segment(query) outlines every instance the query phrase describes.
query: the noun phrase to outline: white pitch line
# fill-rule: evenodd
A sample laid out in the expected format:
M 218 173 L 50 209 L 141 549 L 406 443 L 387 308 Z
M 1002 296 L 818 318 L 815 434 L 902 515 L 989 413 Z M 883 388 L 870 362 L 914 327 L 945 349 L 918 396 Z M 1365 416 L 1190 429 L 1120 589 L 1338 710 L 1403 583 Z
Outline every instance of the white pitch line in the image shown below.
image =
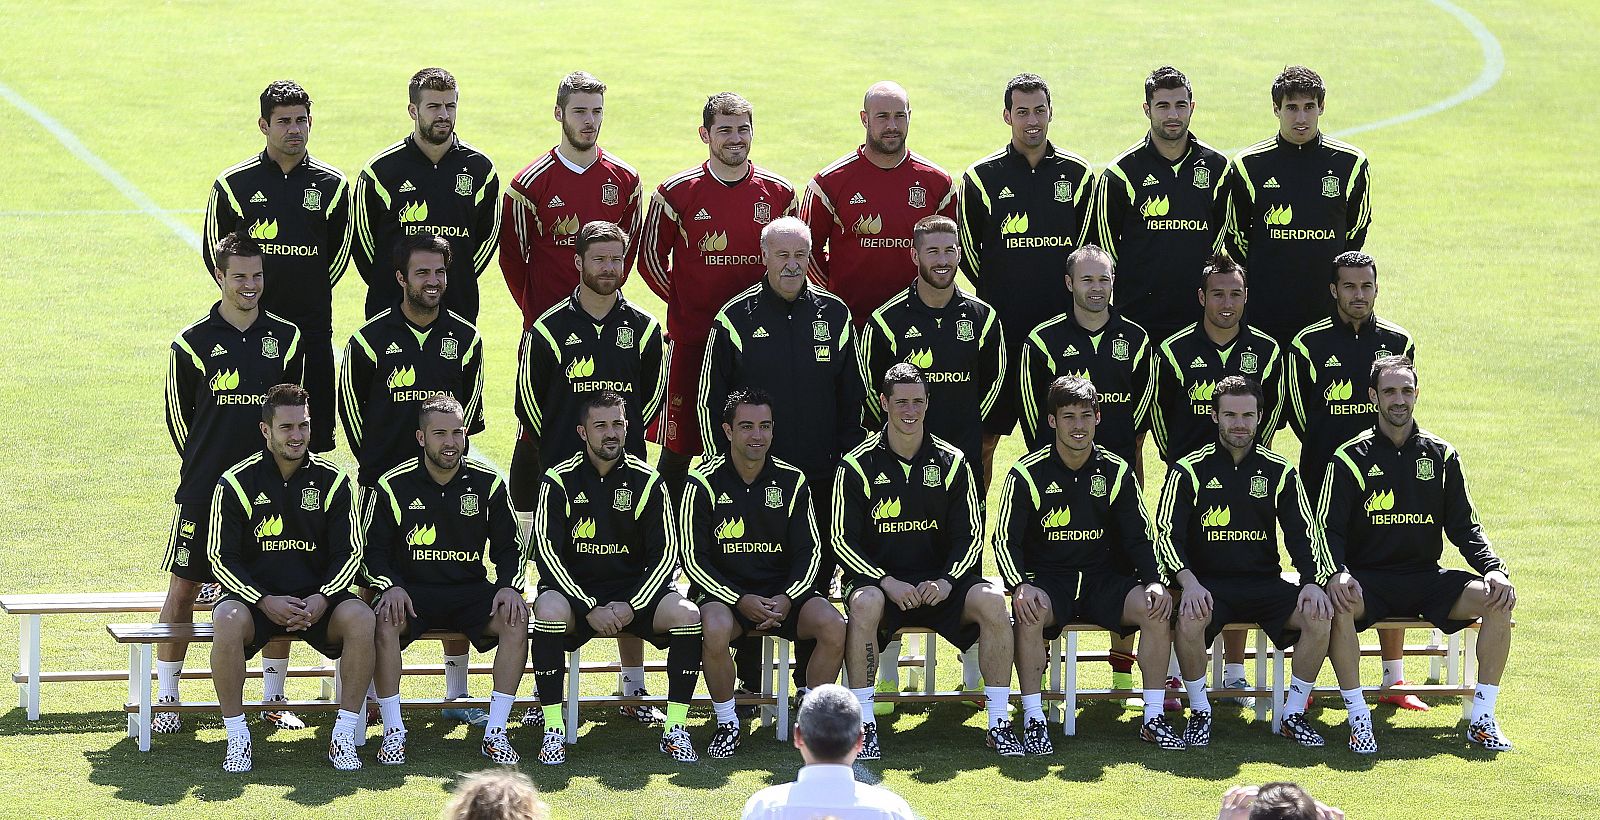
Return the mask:
M 136 209 L 85 209 L 81 210 L 0 210 L 0 218 L 76 217 L 83 216 L 113 216 L 140 215 L 149 213 L 148 211 Z M 175 214 L 204 214 L 203 209 L 165 209 L 162 213 Z
M 184 243 L 197 250 L 200 246 L 200 237 L 192 228 L 159 206 L 146 194 L 114 168 L 88 148 L 71 130 L 31 103 L 4 83 L 0 83 L 0 97 L 38 122 L 71 153 L 97 172 L 142 212 L 156 219 L 166 226 Z

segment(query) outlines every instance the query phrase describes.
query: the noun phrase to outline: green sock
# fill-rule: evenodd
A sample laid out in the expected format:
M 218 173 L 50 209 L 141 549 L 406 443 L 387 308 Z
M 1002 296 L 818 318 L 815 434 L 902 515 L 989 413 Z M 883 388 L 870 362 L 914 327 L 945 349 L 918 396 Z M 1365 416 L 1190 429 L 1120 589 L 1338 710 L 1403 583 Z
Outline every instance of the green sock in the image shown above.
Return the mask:
M 674 727 L 686 725 L 687 712 L 689 708 L 687 704 L 669 702 L 667 705 L 665 722 L 664 727 L 664 734 L 671 731 Z
M 1121 689 L 1131 689 L 1135 688 L 1132 672 L 1114 672 L 1112 674 L 1112 688 Z
M 564 732 L 565 726 L 562 705 L 558 704 L 542 704 L 541 708 L 545 721 L 547 732 L 551 731 Z

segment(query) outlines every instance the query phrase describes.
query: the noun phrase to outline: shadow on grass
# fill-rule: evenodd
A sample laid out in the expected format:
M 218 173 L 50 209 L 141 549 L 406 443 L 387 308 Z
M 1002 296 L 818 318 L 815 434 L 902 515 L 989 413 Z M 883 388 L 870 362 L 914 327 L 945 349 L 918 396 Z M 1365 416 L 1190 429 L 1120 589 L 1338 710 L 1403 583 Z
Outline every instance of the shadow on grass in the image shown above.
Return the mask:
M 0 717 L 0 735 L 13 736 L 68 734 L 124 733 L 127 725 L 125 715 L 116 712 L 56 713 L 42 714 L 39 720 L 28 722 L 24 708 L 13 708 Z

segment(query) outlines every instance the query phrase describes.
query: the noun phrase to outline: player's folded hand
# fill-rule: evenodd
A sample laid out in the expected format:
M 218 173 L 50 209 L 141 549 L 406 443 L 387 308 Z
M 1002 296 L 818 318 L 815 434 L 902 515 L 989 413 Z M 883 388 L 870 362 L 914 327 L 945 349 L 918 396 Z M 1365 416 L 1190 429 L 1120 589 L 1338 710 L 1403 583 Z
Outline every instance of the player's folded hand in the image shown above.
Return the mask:
M 1156 582 L 1146 585 L 1145 590 L 1147 613 L 1156 620 L 1165 620 L 1171 617 L 1173 605 L 1172 596 L 1162 583 Z
M 587 621 L 596 634 L 603 637 L 615 636 L 622 626 L 613 610 L 608 606 L 598 606 L 590 611 L 586 617 Z
M 497 591 L 492 604 L 491 617 L 496 617 L 504 610 L 509 624 L 513 626 L 519 626 L 527 624 L 529 609 L 527 602 L 517 590 L 510 588 L 503 588 Z
M 1329 620 L 1333 617 L 1334 607 L 1327 595 L 1322 589 L 1314 584 L 1306 584 L 1301 587 L 1297 603 L 1297 608 L 1300 612 L 1314 620 Z
M 273 623 L 293 631 L 305 628 L 302 624 L 304 609 L 304 603 L 298 599 L 291 596 L 264 596 L 258 601 L 258 606 Z
M 912 585 L 887 576 L 880 581 L 880 586 L 889 600 L 902 611 L 917 607 L 920 603 L 920 594 L 917 588 Z
M 1504 573 L 1497 570 L 1488 573 L 1484 578 L 1486 586 L 1487 608 L 1491 610 L 1510 612 L 1515 606 L 1516 596 L 1514 587 Z
M 1043 613 L 1043 605 L 1044 593 L 1039 588 L 1027 583 L 1023 583 L 1018 586 L 1012 595 L 1014 616 L 1019 623 L 1025 626 L 1032 626 L 1038 623 Z
M 1179 606 L 1180 617 L 1191 620 L 1203 620 L 1210 617 L 1214 606 L 1214 601 L 1210 592 L 1197 579 L 1184 585 Z
M 1342 613 L 1351 612 L 1362 597 L 1361 587 L 1354 577 L 1347 572 L 1340 572 L 1331 577 L 1327 583 L 1327 592 L 1338 612 Z

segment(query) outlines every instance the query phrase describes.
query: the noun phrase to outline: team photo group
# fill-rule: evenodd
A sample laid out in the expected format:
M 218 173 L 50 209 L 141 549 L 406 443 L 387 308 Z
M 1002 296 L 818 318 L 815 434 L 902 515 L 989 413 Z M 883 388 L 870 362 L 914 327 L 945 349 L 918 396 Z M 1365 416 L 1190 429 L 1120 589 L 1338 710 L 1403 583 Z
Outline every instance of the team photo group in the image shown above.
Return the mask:
M 1367 157 L 1318 127 L 1329 94 L 1318 74 L 1296 65 L 1261 83 L 1277 132 L 1228 158 L 1190 133 L 1197 97 L 1184 73 L 1164 65 L 1143 80 L 1148 131 L 1102 170 L 1049 139 L 1052 97 L 1044 78 L 1022 73 L 994 92 L 1010 141 L 954 176 L 909 149 L 910 96 L 893 81 L 870 85 L 861 103 L 862 143 L 798 187 L 753 162 L 754 107 L 731 91 L 709 96 L 700 115 L 704 161 L 647 190 L 633 167 L 600 146 L 607 85 L 581 70 L 559 80 L 552 106 L 560 142 L 510 177 L 457 134 L 458 81 L 440 67 L 418 70 L 407 86 L 412 131 L 348 176 L 311 155 L 312 96 L 294 81 L 272 81 L 259 97 L 263 150 L 218 175 L 205 205 L 203 259 L 221 298 L 172 340 L 166 383 L 166 421 L 182 465 L 162 570 L 171 574 L 160 622 L 191 623 L 197 603 L 213 605 L 210 664 L 227 736 L 224 771 L 253 768 L 244 690 L 249 659 L 261 654 L 262 725 L 304 730 L 283 691 L 295 639 L 339 662 L 338 711 L 326 756 L 336 770 L 361 769 L 368 724 L 382 725 L 375 761 L 403 765 L 409 752 L 400 692 L 405 648 L 429 631 L 445 632 L 442 718 L 481 728 L 481 753 L 497 764 L 563 764 L 569 752 L 567 654 L 597 637 L 616 638 L 624 716 L 659 731 L 659 750 L 680 763 L 735 755 L 762 673 L 761 636 L 793 641 L 798 694 L 842 679 L 860 705 L 859 760 L 895 753 L 877 694 L 898 691 L 901 629 L 928 630 L 976 659 L 988 731 L 973 740 L 1004 756 L 1050 755 L 1056 741 L 1044 707 L 1048 645 L 1073 623 L 1109 631 L 1112 688 L 1128 692 L 1140 740 L 1170 751 L 1210 744 L 1215 692 L 1248 689 L 1244 623 L 1293 656 L 1278 734 L 1305 748 L 1326 743 L 1306 711 L 1325 661 L 1338 681 L 1351 753 L 1378 753 L 1369 696 L 1408 710 L 1431 708 L 1403 688 L 1404 633 L 1383 620 L 1426 621 L 1445 634 L 1475 628 L 1478 669 L 1464 739 L 1489 751 L 1513 748 L 1494 717 L 1517 594 L 1475 511 L 1460 453 L 1414 418 L 1422 387 L 1412 336 L 1378 313 L 1379 262 L 1362 250 L 1373 221 Z M 515 448 L 505 472 L 470 446 L 485 429 L 485 345 L 517 350 Z M 182 731 L 179 684 L 187 646 L 166 642 L 157 648 L 155 733 Z M 504 297 L 482 277 L 495 261 L 523 318 L 521 339 L 480 337 L 480 301 Z M 364 325 L 335 337 L 332 294 L 352 261 L 366 289 Z M 464 705 L 472 650 L 493 655 L 488 709 Z M 1378 631 L 1383 688 L 1362 690 L 1360 633 Z M 645 690 L 645 642 L 665 652 L 665 698 Z M 634 274 L 666 305 L 664 323 L 622 293 Z M 702 729 L 687 715 L 703 676 L 714 716 Z M 1300 441 L 1297 464 L 1270 448 L 1285 426 Z M 1002 437 L 1021 436 L 1025 456 L 993 463 Z M 1472 571 L 1441 567 L 1447 539 Z M 331 460 L 341 433 L 354 464 Z

